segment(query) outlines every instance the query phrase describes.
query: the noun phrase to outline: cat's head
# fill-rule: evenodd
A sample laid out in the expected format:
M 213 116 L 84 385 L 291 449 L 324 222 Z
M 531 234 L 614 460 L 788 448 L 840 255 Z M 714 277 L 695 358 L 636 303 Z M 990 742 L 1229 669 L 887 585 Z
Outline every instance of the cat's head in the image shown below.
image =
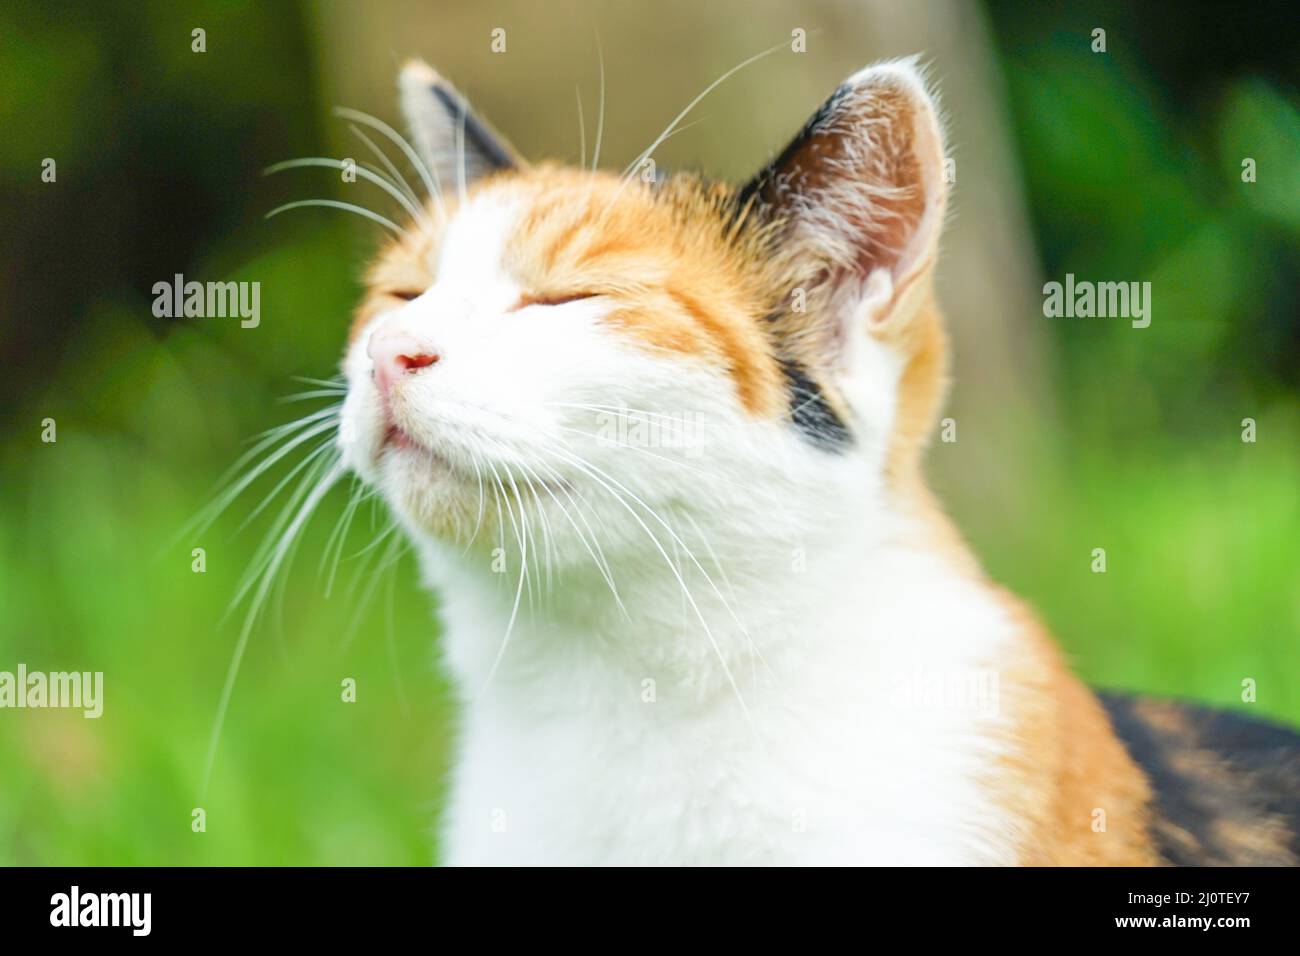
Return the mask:
M 460 544 L 527 543 L 526 534 L 546 535 L 555 560 L 596 561 L 591 544 L 651 548 L 652 531 L 672 551 L 662 520 L 701 522 L 732 542 L 799 531 L 799 523 L 837 522 L 838 502 L 881 494 L 910 481 L 943 390 L 943 342 L 930 287 L 945 204 L 944 153 L 935 105 L 911 60 L 865 68 L 838 88 L 780 155 L 739 188 L 638 163 L 627 175 L 550 164 L 530 166 L 467 108 L 458 93 L 424 64 L 410 64 L 401 75 L 402 105 L 427 172 L 441 192 L 374 261 L 343 362 L 348 385 L 341 435 L 345 463 L 380 491 L 410 532 Z

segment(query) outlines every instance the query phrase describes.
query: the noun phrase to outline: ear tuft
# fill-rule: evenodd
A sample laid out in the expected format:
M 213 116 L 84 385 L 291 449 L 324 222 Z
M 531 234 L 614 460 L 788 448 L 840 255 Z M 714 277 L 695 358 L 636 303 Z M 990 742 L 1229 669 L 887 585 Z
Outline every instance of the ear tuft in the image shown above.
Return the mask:
M 505 140 L 471 110 L 467 101 L 452 85 L 423 60 L 413 59 L 405 64 L 399 76 L 399 89 L 402 109 L 420 156 L 444 193 L 455 184 L 463 187 L 486 173 L 521 166 L 522 162 Z
M 904 310 L 910 291 L 929 273 L 934 261 L 946 202 L 943 141 L 936 102 L 914 57 L 875 64 L 853 75 L 828 98 L 781 154 L 738 192 L 738 203 L 751 206 L 776 232 L 779 252 L 792 285 L 817 286 L 825 309 L 853 313 L 852 319 L 876 329 Z

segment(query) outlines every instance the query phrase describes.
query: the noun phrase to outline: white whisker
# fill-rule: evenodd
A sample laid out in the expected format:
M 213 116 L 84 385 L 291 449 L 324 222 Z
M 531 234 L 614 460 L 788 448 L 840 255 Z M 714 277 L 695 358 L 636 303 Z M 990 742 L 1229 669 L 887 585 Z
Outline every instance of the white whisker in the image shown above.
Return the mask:
M 511 612 L 501 644 L 481 688 L 477 692 L 476 696 L 482 696 L 488 688 L 506 652 L 517 618 L 524 584 L 527 565 L 527 545 L 516 523 L 515 528 L 517 542 L 519 546 L 521 566 Z M 489 459 L 488 463 L 503 498 L 506 492 L 495 467 Z M 509 509 L 508 499 L 505 506 L 511 511 L 511 520 L 514 524 L 513 509 Z
M 406 547 L 406 543 L 394 522 L 375 541 L 386 544 L 373 571 L 366 569 L 358 571 L 351 594 L 355 594 L 356 583 L 366 580 L 366 585 L 357 601 L 342 643 L 341 650 L 345 652 L 351 645 L 359 630 L 366 611 L 370 605 L 376 591 L 385 574 L 400 558 Z
M 403 230 L 395 223 L 388 219 L 363 207 L 350 203 L 335 200 L 323 199 L 309 199 L 296 201 L 279 206 L 266 214 L 264 218 L 269 219 L 283 212 L 298 208 L 311 207 L 322 207 L 339 209 L 349 211 L 382 225 L 398 236 L 402 235 Z
M 782 42 L 741 62 L 711 83 L 684 108 L 668 125 L 652 143 L 625 168 L 623 175 L 627 176 L 629 172 L 638 167 L 648 157 L 669 137 L 677 126 L 694 108 L 701 101 L 719 85 L 744 68 L 778 51 L 786 48 L 786 43 Z
M 673 573 L 703 629 L 744 714 L 752 727 L 752 719 L 740 689 L 702 610 L 691 593 L 688 586 L 661 543 L 634 508 L 613 487 L 597 474 L 600 470 L 573 454 L 557 449 L 552 450 L 600 485 L 629 513 L 650 539 Z M 630 495 L 675 538 L 675 532 L 651 509 L 634 495 Z M 701 567 L 707 581 L 711 580 Z
M 427 222 L 427 214 L 408 198 L 400 188 L 386 177 L 371 171 L 363 166 L 354 164 L 354 171 L 360 178 L 377 186 L 397 201 L 413 219 L 421 223 Z M 264 175 L 272 175 L 279 172 L 298 168 L 319 167 L 330 168 L 342 170 L 347 169 L 346 161 L 325 157 L 306 157 L 297 159 L 284 161 L 271 165 L 264 170 Z
M 380 132 L 401 149 L 416 170 L 425 185 L 428 195 L 436 200 L 444 218 L 446 213 L 441 190 L 437 178 L 436 171 L 431 171 L 407 140 L 385 122 L 361 111 L 344 107 L 335 107 L 335 115 L 362 123 Z
M 362 130 L 353 123 L 349 123 L 349 128 L 371 151 L 380 161 L 395 183 L 401 187 L 413 204 L 420 205 L 420 200 L 405 177 L 382 149 Z
M 579 164 L 582 168 L 586 166 L 586 147 L 585 118 L 581 98 L 580 88 L 575 85 L 575 96 L 576 94 L 580 137 L 580 160 Z
M 251 632 L 267 592 L 290 545 L 321 500 L 343 473 L 343 466 L 336 462 L 320 480 L 304 502 L 293 520 L 282 536 L 269 564 L 261 577 L 261 583 L 247 613 L 228 668 L 210 738 L 200 790 L 201 798 L 206 796 L 219 745 L 221 733 L 237 676 Z
M 593 172 L 598 169 L 603 133 L 605 117 L 605 101 L 606 89 L 605 66 L 601 44 L 597 33 L 597 44 L 600 74 L 600 89 L 598 123 L 594 149 L 590 168 Z

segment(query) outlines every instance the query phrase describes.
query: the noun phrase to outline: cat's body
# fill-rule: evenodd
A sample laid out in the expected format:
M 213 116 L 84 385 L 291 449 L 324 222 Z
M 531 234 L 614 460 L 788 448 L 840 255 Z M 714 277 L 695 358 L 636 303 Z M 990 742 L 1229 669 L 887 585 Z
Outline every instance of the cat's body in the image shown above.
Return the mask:
M 1159 862 L 1149 783 L 1114 733 L 1099 702 L 1067 669 L 1030 614 L 988 580 L 925 488 L 919 461 L 944 395 L 946 342 L 930 283 L 945 201 L 942 142 L 930 97 L 911 63 L 886 63 L 850 78 L 778 158 L 739 190 L 685 175 L 651 183 L 600 173 L 523 165 L 427 66 L 403 72 L 403 105 L 446 194 L 377 260 L 344 365 L 349 382 L 342 443 L 346 462 L 387 497 L 441 602 L 443 653 L 464 700 L 443 843 L 448 863 L 699 864 L 793 863 L 1144 864 Z M 690 426 L 689 441 L 661 440 L 652 425 Z
M 832 537 L 801 540 L 791 503 L 757 497 L 744 523 L 767 528 L 773 546 L 754 553 L 750 540 L 704 542 L 689 531 L 704 516 L 685 523 L 677 562 L 652 554 L 642 567 L 621 566 L 616 577 L 626 617 L 597 573 L 557 582 L 556 595 L 517 622 L 494 674 L 498 644 L 482 636 L 506 633 L 513 606 L 513 582 L 431 540 L 419 548 L 430 585 L 441 595 L 444 657 L 465 697 L 444 845 L 449 863 L 798 863 L 963 864 L 1151 862 L 1145 842 L 1146 786 L 1112 741 L 1087 692 L 1062 668 L 1013 600 L 986 584 L 960 551 L 916 545 L 934 538 L 934 527 L 883 490 L 871 495 L 868 475 L 827 468 L 808 507 L 834 509 L 840 520 Z M 1054 755 L 1067 746 L 1090 757 L 1075 774 L 1046 758 L 1019 758 L 1027 734 Z M 1108 810 L 1107 833 L 1093 832 L 1098 807 Z M 700 613 L 682 599 L 680 572 Z M 722 649 L 731 676 L 721 667 L 712 642 Z M 1025 701 L 1028 680 L 1044 683 Z

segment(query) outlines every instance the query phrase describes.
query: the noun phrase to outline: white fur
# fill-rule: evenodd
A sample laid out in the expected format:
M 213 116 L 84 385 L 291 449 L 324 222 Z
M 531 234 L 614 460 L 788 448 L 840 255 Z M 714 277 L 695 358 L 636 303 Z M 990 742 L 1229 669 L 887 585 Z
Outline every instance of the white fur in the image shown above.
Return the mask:
M 860 332 L 840 386 L 852 408 L 855 445 L 842 455 L 814 448 L 786 421 L 757 421 L 741 409 L 728 376 L 684 358 L 645 350 L 599 320 L 608 306 L 600 298 L 510 311 L 519 293 L 501 258 L 519 208 L 488 187 L 455 214 L 432 289 L 374 324 L 399 323 L 437 348 L 442 360 L 397 384 L 391 402 L 394 421 L 434 453 L 380 447 L 387 422 L 369 372 L 363 335 L 344 362 L 351 388 L 344 414 L 347 462 L 383 493 L 417 548 L 427 582 L 440 595 L 444 655 L 464 699 L 442 851 L 451 864 L 729 864 L 786 863 L 965 864 L 1015 862 L 1014 824 L 988 794 L 1004 725 L 991 676 L 1014 637 L 1014 626 L 991 596 L 944 559 L 913 543 L 923 538 L 884 489 L 881 474 L 894 414 L 900 360 L 886 345 Z M 701 447 L 623 447 L 599 440 L 600 414 L 580 404 L 617 404 L 699 423 Z M 984 697 L 933 701 L 925 693 L 947 685 L 986 689 Z M 490 467 L 511 495 L 484 489 L 475 478 Z M 573 454 L 600 470 L 595 475 L 574 463 Z

